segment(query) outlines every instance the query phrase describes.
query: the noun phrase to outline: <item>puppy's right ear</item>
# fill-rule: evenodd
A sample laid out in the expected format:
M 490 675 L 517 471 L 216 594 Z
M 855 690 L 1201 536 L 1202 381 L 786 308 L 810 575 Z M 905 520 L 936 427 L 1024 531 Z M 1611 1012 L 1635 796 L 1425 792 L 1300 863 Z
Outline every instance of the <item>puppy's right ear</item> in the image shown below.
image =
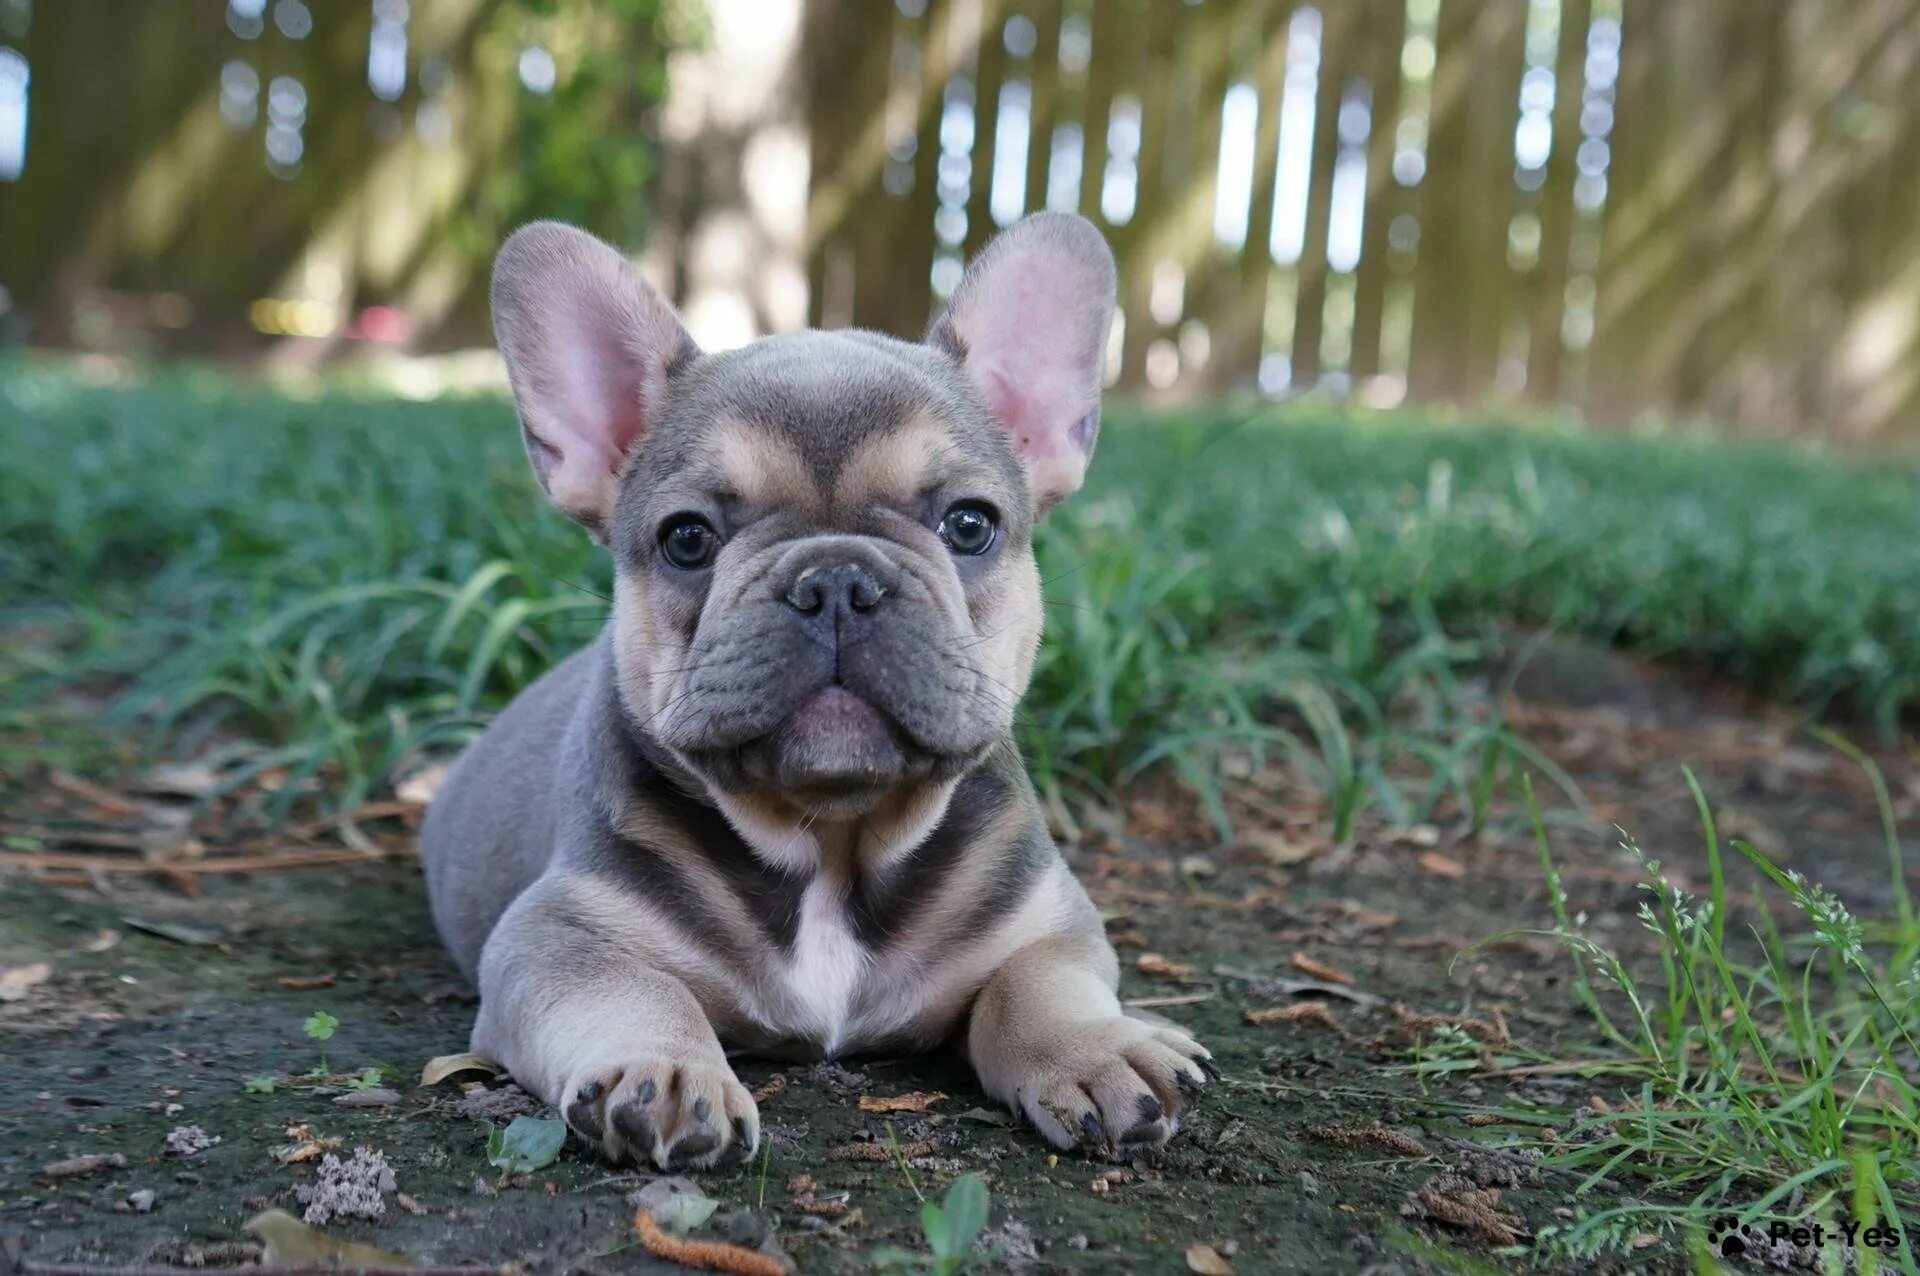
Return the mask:
M 552 221 L 523 226 L 504 243 L 493 268 L 491 298 L 494 332 L 506 362 L 529 457 L 544 489 L 559 509 L 604 540 L 611 521 L 622 465 L 660 410 L 669 368 L 698 352 L 671 309 L 616 250 L 583 231 Z

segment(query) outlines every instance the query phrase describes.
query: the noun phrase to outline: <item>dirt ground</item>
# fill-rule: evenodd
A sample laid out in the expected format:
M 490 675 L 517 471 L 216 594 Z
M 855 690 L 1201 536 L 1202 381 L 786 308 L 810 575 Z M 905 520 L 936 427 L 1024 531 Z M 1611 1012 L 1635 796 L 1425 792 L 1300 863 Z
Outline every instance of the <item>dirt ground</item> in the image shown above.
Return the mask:
M 1317 799 L 1285 775 L 1261 775 L 1235 788 L 1236 845 L 1217 847 L 1191 805 L 1168 792 L 1137 792 L 1111 829 L 1088 828 L 1069 853 L 1110 922 L 1125 968 L 1123 995 L 1196 1031 L 1226 1071 L 1162 1155 L 1118 1165 L 1060 1156 L 998 1114 L 954 1058 L 863 1059 L 803 1068 L 741 1059 L 742 1079 L 759 1089 L 769 1159 L 696 1179 L 722 1206 L 706 1233 L 757 1243 L 768 1234 L 803 1273 L 866 1271 L 875 1246 L 921 1247 L 915 1187 L 934 1198 L 961 1172 L 979 1170 L 991 1186 L 995 1271 L 1187 1272 L 1189 1246 L 1209 1245 L 1238 1271 L 1419 1272 L 1531 1266 L 1528 1236 L 1574 1209 L 1618 1202 L 1631 1183 L 1575 1200 L 1573 1186 L 1506 1144 L 1537 1143 L 1540 1127 L 1469 1121 L 1475 1113 L 1569 1109 L 1596 1087 L 1579 1076 L 1513 1067 L 1513 1060 L 1598 1045 L 1565 994 L 1565 956 L 1529 937 L 1462 952 L 1471 942 L 1549 920 L 1531 837 L 1511 810 L 1479 837 L 1457 826 L 1366 830 L 1355 853 L 1329 872 Z M 487 1117 L 503 1122 L 520 1105 L 502 1081 L 476 1090 L 415 1084 L 427 1058 L 463 1050 L 475 1006 L 435 941 L 414 863 L 396 856 L 375 863 L 194 878 L 201 896 L 148 874 L 0 874 L 0 968 L 50 963 L 46 975 L 0 1007 L 0 1271 L 11 1262 L 232 1266 L 259 1253 L 242 1223 L 268 1207 L 302 1211 L 294 1189 L 314 1181 L 316 1161 L 283 1157 L 314 1139 L 381 1151 L 396 1179 L 379 1220 L 334 1220 L 327 1229 L 427 1264 L 515 1264 L 530 1272 L 676 1271 L 631 1244 L 629 1195 L 653 1176 L 618 1172 L 571 1144 L 555 1166 L 503 1185 L 486 1161 Z M 1681 878 L 1704 876 L 1700 835 L 1678 764 L 1695 765 L 1729 832 L 1828 883 L 1865 916 L 1885 911 L 1884 852 L 1865 781 L 1783 715 L 1608 655 L 1551 647 L 1522 678 L 1514 714 L 1527 735 L 1581 781 L 1589 811 L 1556 810 L 1555 846 L 1570 895 L 1599 938 L 1631 952 L 1639 941 L 1635 863 L 1617 848 L 1616 821 Z M 19 768 L 4 781 L 4 822 L 14 831 L 72 817 L 75 793 Z M 1476 1041 L 1446 1074 L 1415 1075 L 1410 1050 L 1451 1022 Z M 341 1080 L 377 1064 L 398 1070 L 390 1106 L 350 1107 Z M 1602 1270 L 1686 1269 L 1682 1248 L 1664 1238 Z M 859 1097 L 941 1092 L 924 1114 L 873 1115 Z M 1491 1192 L 1478 1225 L 1442 1202 L 1463 1180 Z M 89 1174 L 49 1178 L 48 1165 L 88 1153 L 122 1157 Z M 191 1125 L 218 1141 L 191 1155 L 168 1155 L 168 1134 Z M 1911 767 L 1886 759 L 1904 813 L 1917 793 Z M 301 1031 L 316 1010 L 340 1020 L 324 1046 Z M 275 1093 L 247 1093 L 244 1080 L 276 1075 Z M 893 1138 L 905 1155 L 856 1160 Z

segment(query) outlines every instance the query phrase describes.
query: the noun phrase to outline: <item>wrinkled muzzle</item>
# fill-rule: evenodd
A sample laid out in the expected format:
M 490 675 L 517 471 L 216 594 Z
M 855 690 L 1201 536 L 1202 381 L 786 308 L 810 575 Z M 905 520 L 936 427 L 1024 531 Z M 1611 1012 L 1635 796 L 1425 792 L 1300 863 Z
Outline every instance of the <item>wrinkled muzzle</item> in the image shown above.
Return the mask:
M 811 807 L 859 808 L 903 783 L 951 778 L 974 760 L 1010 722 L 1013 695 L 993 686 L 970 656 L 965 618 L 876 538 L 828 534 L 789 542 L 765 551 L 741 573 L 742 587 L 730 596 L 718 580 L 702 614 L 682 676 L 655 721 L 658 738 L 730 790 L 772 790 Z

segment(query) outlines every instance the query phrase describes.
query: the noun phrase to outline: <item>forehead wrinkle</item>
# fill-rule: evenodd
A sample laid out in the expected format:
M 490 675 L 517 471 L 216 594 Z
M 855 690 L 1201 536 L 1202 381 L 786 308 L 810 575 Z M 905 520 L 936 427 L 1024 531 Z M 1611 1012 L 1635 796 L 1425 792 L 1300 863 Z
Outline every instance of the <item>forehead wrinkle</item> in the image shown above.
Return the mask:
M 805 460 L 793 442 L 772 431 L 737 420 L 720 421 L 702 451 L 720 485 L 749 506 L 762 508 L 808 506 L 818 502 L 818 487 Z
M 834 502 L 844 508 L 876 503 L 910 504 L 930 489 L 959 480 L 969 483 L 970 490 L 963 494 L 993 498 L 1004 505 L 1010 495 L 998 466 L 964 445 L 937 415 L 923 411 L 909 418 L 902 426 L 862 445 L 840 469 L 834 484 Z
M 848 506 L 878 499 L 893 502 L 912 500 L 928 485 L 928 476 L 945 462 L 950 462 L 956 450 L 948 433 L 918 414 L 894 429 L 861 444 L 841 466 L 834 484 L 835 503 Z

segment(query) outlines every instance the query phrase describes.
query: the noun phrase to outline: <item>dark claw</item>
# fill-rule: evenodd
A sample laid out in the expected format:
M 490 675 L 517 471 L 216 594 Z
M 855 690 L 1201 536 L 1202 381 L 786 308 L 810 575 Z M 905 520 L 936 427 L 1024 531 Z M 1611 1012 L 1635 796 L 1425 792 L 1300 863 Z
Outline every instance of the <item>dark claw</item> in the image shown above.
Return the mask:
M 1083 1115 L 1080 1123 L 1085 1139 L 1089 1143 L 1103 1147 L 1108 1141 L 1104 1127 L 1097 1114 L 1090 1111 Z
M 598 1080 L 593 1080 L 581 1086 L 577 1093 L 577 1100 L 581 1103 L 590 1104 L 598 1101 L 605 1092 L 605 1084 Z
M 1197 1095 L 1204 1089 L 1205 1081 L 1184 1070 L 1178 1070 L 1175 1075 L 1175 1082 L 1182 1092 L 1190 1096 Z
M 643 1082 L 638 1092 L 638 1102 L 644 1104 L 651 1103 L 657 1094 L 657 1088 L 653 1080 L 649 1079 Z
M 1209 1056 L 1204 1056 L 1194 1060 L 1211 1081 L 1219 1081 L 1223 1074 L 1217 1063 Z
M 693 1114 L 696 1120 L 703 1123 L 707 1121 L 711 1110 L 710 1102 L 705 1096 L 696 1100 L 693 1107 Z
M 1121 1137 L 1120 1144 L 1135 1144 L 1155 1141 L 1159 1132 L 1154 1127 L 1161 1125 L 1166 1115 L 1165 1110 L 1157 1098 L 1149 1094 L 1140 1096 L 1138 1103 L 1138 1118 L 1135 1125 Z
M 733 1122 L 733 1129 L 736 1143 L 744 1150 L 748 1152 L 752 1152 L 748 1123 L 744 1117 L 736 1117 Z

